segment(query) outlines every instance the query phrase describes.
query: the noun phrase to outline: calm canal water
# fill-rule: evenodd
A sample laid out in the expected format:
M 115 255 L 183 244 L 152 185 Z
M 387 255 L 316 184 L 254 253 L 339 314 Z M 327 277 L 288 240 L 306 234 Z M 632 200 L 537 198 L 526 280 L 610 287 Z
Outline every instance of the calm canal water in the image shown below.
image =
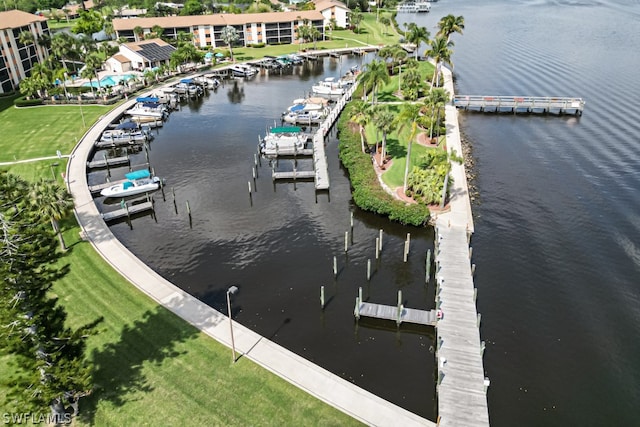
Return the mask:
M 476 159 L 478 202 L 473 206 L 476 230 L 473 241 L 479 311 L 483 314 L 481 336 L 487 343 L 484 362 L 491 384 L 488 394 L 491 424 L 495 426 L 640 425 L 640 335 L 637 330 L 640 324 L 640 155 L 638 151 L 640 86 L 637 81 L 640 67 L 640 2 L 627 0 L 597 1 L 516 1 L 492 0 L 480 3 L 453 0 L 434 3 L 430 14 L 416 21 L 434 32 L 438 19 L 450 13 L 466 17 L 464 36 L 453 35 L 456 89 L 459 94 L 492 95 L 580 96 L 587 100 L 583 117 L 555 117 L 461 114 L 461 127 Z
M 135 220 L 132 231 L 126 223 L 112 225 L 112 231 L 138 256 L 166 278 L 218 310 L 226 314 L 226 290 L 233 284 L 241 290 L 233 299 L 233 316 L 237 321 L 306 358 L 376 394 L 433 420 L 435 415 L 433 332 L 430 328 L 402 328 L 398 333 L 394 324 L 363 322 L 356 326 L 353 310 L 359 286 L 372 302 L 396 305 L 398 289 L 402 289 L 405 306 L 426 309 L 434 308 L 433 287 L 425 287 L 424 272 L 425 254 L 433 244 L 433 231 L 427 228 L 406 228 L 358 210 L 352 205 L 349 180 L 338 162 L 335 129 L 326 142 L 332 190 L 316 194 L 313 182 L 272 183 L 270 162 L 262 158 L 255 191 L 250 200 L 248 191 L 258 140 L 268 126 L 280 123 L 280 115 L 294 100 L 307 94 L 314 83 L 327 76 L 341 76 L 353 66 L 365 63 L 372 57 L 347 56 L 312 62 L 285 75 L 260 75 L 248 81 L 230 81 L 199 101 L 184 103 L 181 110 L 173 112 L 150 146 L 149 158 L 157 174 L 167 179 L 167 186 L 175 188 L 177 213 L 168 187 L 166 202 L 156 193 L 157 224 L 149 215 Z M 384 231 L 382 259 L 375 262 L 375 240 L 381 227 Z M 406 265 L 403 261 L 403 245 L 407 233 L 411 233 L 412 251 Z M 351 212 L 354 216 L 353 240 L 344 254 L 344 233 L 350 229 Z M 323 312 L 320 306 L 320 286 L 325 286 L 327 305 Z M 278 170 L 293 169 L 293 160 L 279 160 Z M 367 259 L 372 259 L 373 273 L 370 283 L 366 281 Z M 312 170 L 311 160 L 300 160 L 296 168 Z M 104 171 L 90 175 L 90 182 L 104 181 Z M 338 260 L 339 277 L 333 278 L 333 256 Z M 193 213 L 191 226 L 186 209 L 187 200 Z M 144 163 L 144 153 L 139 153 L 133 163 Z M 122 168 L 111 172 L 119 177 L 129 170 Z
M 475 185 L 479 195 L 474 208 L 476 231 L 473 241 L 479 311 L 483 314 L 481 334 L 486 343 L 485 369 L 492 382 L 488 394 L 491 424 L 495 426 L 584 425 L 640 425 L 640 364 L 636 362 L 640 349 L 640 246 L 640 156 L 637 149 L 640 88 L 636 81 L 640 63 L 640 4 L 636 1 L 520 1 L 490 0 L 483 3 L 449 0 L 433 3 L 431 14 L 401 16 L 435 31 L 436 22 L 447 13 L 465 16 L 465 35 L 453 35 L 456 83 L 459 94 L 581 96 L 588 102 L 583 117 L 528 116 L 461 114 L 462 131 L 476 158 Z M 352 65 L 370 58 L 345 57 L 340 61 L 330 59 L 292 75 L 261 77 L 237 86 L 227 84 L 201 102 L 188 104 L 173 115 L 152 144 L 150 156 L 154 168 L 176 190 L 178 215 L 170 198 L 158 204 L 158 223 L 147 217 L 135 220 L 131 231 L 125 223 L 111 228 L 130 249 L 166 277 L 224 313 L 225 290 L 233 283 L 241 288 L 234 300 L 234 316 L 238 321 L 318 364 L 393 402 L 430 419 L 435 419 L 433 336 L 429 330 L 396 330 L 380 324 L 354 324 L 352 309 L 359 285 L 371 301 L 394 304 L 397 290 L 402 289 L 407 307 L 432 308 L 433 287 L 424 288 L 424 252 L 432 246 L 432 230 L 403 228 L 353 208 L 347 178 L 338 161 L 335 134 L 327 141 L 332 193 L 315 196 L 312 183 L 271 183 L 268 166 L 263 160 L 252 205 L 246 192 L 258 136 L 296 98 L 323 76 L 343 74 Z M 366 258 L 374 258 L 374 241 L 379 227 L 385 230 L 385 251 L 369 285 L 366 281 Z M 354 242 L 344 256 L 344 232 L 348 230 L 350 211 L 355 213 Z M 408 264 L 402 263 L 402 240 L 411 231 L 412 251 Z M 324 313 L 319 308 L 319 286 L 326 286 L 329 303 Z M 333 255 L 338 256 L 340 273 L 336 281 L 331 272 Z M 194 215 L 191 228 L 184 207 L 188 199 Z M 279 168 L 293 167 L 282 161 Z

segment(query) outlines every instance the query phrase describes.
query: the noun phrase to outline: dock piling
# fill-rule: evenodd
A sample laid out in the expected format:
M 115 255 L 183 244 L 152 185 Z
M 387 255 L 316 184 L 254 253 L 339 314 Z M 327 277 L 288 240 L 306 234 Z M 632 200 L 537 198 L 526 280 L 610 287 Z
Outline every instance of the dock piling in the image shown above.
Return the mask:
M 383 248 L 383 229 L 380 229 L 379 232 L 379 251 L 382 252 Z
M 367 281 L 370 281 L 371 275 L 371 259 L 367 259 Z
M 348 246 L 349 232 L 347 231 L 345 232 L 344 245 L 344 252 L 347 253 L 348 251 Z
M 323 284 L 321 287 L 320 294 L 321 308 L 324 309 L 325 307 L 325 288 Z
M 379 239 L 380 238 L 376 237 L 375 242 L 375 256 L 376 260 L 378 260 L 380 256 Z
M 428 249 L 426 258 L 425 273 L 425 283 L 429 284 L 430 280 L 431 260 L 431 249 Z
M 337 276 L 338 271 L 337 266 L 337 258 L 335 255 L 333 258 L 333 268 L 334 278 L 338 277 Z

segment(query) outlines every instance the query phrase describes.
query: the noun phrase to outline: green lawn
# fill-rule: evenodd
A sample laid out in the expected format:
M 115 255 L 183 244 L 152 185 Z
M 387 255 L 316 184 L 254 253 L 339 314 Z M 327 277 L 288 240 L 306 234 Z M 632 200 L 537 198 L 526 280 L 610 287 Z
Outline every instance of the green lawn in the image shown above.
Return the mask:
M 59 262 L 71 266 L 69 274 L 54 284 L 53 290 L 67 310 L 69 324 L 76 326 L 104 317 L 97 334 L 88 339 L 89 357 L 95 369 L 95 392 L 81 402 L 81 415 L 77 425 L 121 426 L 126 425 L 227 425 L 231 426 L 262 425 L 353 425 L 360 424 L 337 410 L 314 398 L 245 358 L 232 365 L 230 350 L 197 330 L 148 298 L 119 275 L 95 252 L 90 244 L 79 240 L 80 228 L 72 216 L 60 224 L 70 249 Z M 79 106 L 46 106 L 16 109 L 9 98 L 1 98 L 0 103 L 0 121 L 3 131 L 0 137 L 0 162 L 55 155 L 56 149 L 69 154 L 77 140 L 96 119 L 107 112 L 109 107 L 82 106 L 87 128 L 82 123 Z M 57 178 L 66 165 L 65 161 L 56 159 L 1 167 L 28 180 L 52 176 L 51 163 L 60 163 L 52 169 Z M 0 379 L 9 378 L 13 370 L 8 356 L 0 359 Z M 5 399 L 6 390 L 0 386 L 0 407 L 10 409 L 13 405 Z

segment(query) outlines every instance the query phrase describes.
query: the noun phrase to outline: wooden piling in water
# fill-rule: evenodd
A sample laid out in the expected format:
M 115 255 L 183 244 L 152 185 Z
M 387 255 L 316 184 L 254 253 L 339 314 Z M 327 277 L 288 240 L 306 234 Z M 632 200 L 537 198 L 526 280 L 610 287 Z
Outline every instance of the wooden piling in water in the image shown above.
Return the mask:
M 382 252 L 383 248 L 383 229 L 380 229 L 379 232 L 379 251 Z
M 320 298 L 321 304 L 321 308 L 324 309 L 325 305 L 325 288 L 323 284 L 321 287 Z
M 347 253 L 348 251 L 348 244 L 349 232 L 347 231 L 345 232 L 344 247 L 344 252 Z
M 426 258 L 425 275 L 425 283 L 429 284 L 430 280 L 431 260 L 431 249 L 428 249 Z
M 397 317 L 396 322 L 398 326 L 399 326 L 401 322 L 402 308 L 402 290 L 398 290 L 398 294 L 397 313 Z
M 367 281 L 370 281 L 371 275 L 371 259 L 367 259 Z
M 375 245 L 375 256 L 376 260 L 378 260 L 380 255 L 379 240 L 378 236 L 377 238 L 376 236 Z
M 333 268 L 334 278 L 337 277 L 337 271 L 338 273 L 337 266 L 337 258 L 335 255 L 333 258 Z

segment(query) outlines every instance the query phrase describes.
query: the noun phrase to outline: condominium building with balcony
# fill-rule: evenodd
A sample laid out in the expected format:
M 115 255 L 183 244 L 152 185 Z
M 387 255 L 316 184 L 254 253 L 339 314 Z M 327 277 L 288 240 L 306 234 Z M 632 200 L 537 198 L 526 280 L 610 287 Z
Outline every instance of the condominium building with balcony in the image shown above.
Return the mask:
M 31 70 L 35 64 L 43 62 L 49 55 L 49 50 L 37 42 L 44 36 L 50 35 L 46 17 L 32 14 L 18 10 L 0 11 L 0 93 L 8 93 L 16 90 L 21 80 L 31 75 Z M 24 32 L 31 33 L 33 41 L 24 44 L 20 42 L 20 34 Z

